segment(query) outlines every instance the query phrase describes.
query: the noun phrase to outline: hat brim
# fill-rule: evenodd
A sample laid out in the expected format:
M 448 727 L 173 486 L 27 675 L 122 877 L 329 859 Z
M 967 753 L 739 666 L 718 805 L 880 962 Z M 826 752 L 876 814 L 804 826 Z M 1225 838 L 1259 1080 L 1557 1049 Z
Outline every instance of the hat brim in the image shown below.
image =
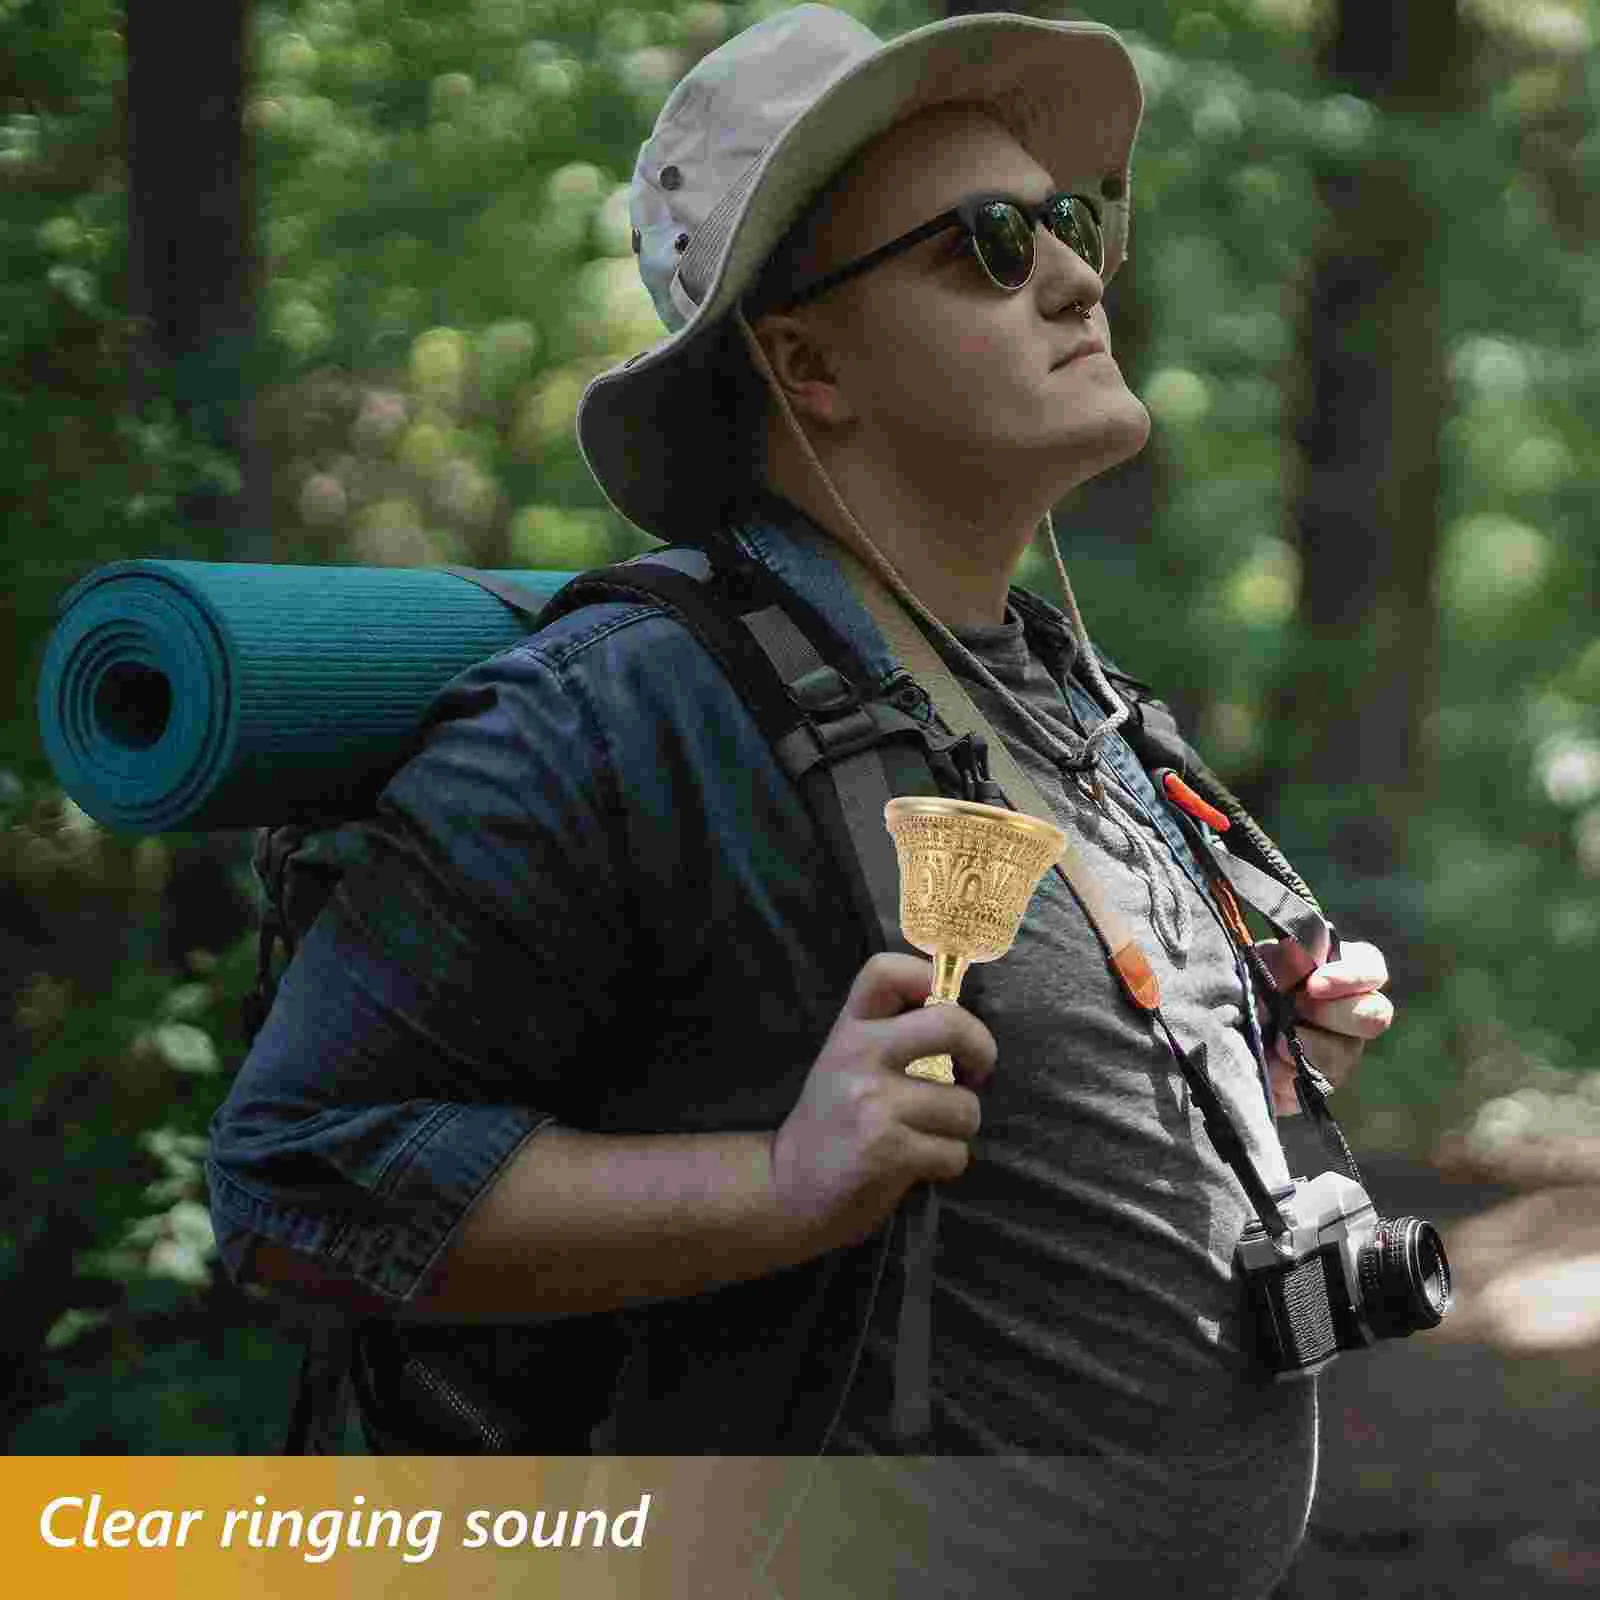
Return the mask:
M 1051 21 L 1006 12 L 951 19 L 904 33 L 843 72 L 770 146 L 750 175 L 743 200 L 697 310 L 680 329 L 589 382 L 577 410 L 577 435 L 586 462 L 614 509 L 645 531 L 667 540 L 683 536 L 682 519 L 672 514 L 683 484 L 694 479 L 694 432 L 717 424 L 675 392 L 686 382 L 692 391 L 708 340 L 813 197 L 859 150 L 902 120 L 935 105 L 960 100 L 992 105 L 1019 142 L 1061 187 L 1096 195 L 1102 207 L 1108 281 L 1125 258 L 1131 202 L 1129 164 L 1144 100 L 1127 48 L 1109 27 L 1086 21 Z

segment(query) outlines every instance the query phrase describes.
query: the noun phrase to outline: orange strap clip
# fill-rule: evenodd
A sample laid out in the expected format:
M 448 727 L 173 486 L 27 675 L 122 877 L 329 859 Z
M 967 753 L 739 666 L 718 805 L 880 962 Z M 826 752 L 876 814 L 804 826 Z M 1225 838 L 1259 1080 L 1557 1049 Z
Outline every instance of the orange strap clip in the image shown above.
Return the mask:
M 1231 825 L 1228 817 L 1203 799 L 1174 772 L 1168 771 L 1164 777 L 1164 784 L 1168 797 L 1185 812 L 1220 832 L 1226 832 Z
M 1110 962 L 1126 992 L 1135 1005 L 1145 1011 L 1155 1011 L 1160 1002 L 1160 993 L 1158 980 L 1144 953 L 1137 943 L 1130 940 L 1111 954 Z
M 1237 901 L 1228 884 L 1219 878 L 1212 881 L 1213 897 L 1217 902 L 1225 923 L 1243 949 L 1253 945 L 1254 941 Z

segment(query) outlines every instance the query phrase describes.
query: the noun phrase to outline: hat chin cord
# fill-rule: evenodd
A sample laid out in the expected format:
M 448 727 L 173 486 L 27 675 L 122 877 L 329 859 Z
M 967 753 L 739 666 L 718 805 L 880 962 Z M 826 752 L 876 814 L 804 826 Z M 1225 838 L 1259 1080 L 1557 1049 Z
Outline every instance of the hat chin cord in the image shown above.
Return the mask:
M 853 536 L 847 543 L 925 625 L 929 625 L 944 641 L 948 649 L 976 669 L 985 683 L 1031 721 L 1035 721 L 977 657 L 971 654 L 939 619 L 925 608 L 885 556 L 873 544 L 836 489 L 794 413 L 765 352 L 745 318 L 740 304 L 735 302 L 732 313 L 754 361 L 806 457 Z M 1080 659 L 1103 704 L 1113 709 L 1085 737 L 1085 763 L 1092 764 L 1099 744 L 1129 718 L 1129 709 L 1107 680 L 1089 640 L 1056 540 L 1051 513 L 1047 508 L 1043 522 L 1066 601 L 1066 612 Z

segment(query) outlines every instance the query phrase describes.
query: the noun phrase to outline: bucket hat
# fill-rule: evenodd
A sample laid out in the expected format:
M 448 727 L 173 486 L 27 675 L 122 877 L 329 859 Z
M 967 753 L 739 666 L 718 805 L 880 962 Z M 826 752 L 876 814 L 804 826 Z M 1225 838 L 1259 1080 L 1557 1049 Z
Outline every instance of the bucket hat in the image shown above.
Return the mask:
M 668 335 L 590 381 L 578 405 L 577 434 L 583 458 L 613 507 L 634 524 L 667 542 L 696 534 L 683 523 L 682 506 L 702 503 L 708 463 L 726 458 L 707 449 L 709 432 L 728 426 L 712 407 L 713 351 L 727 315 L 753 283 L 770 254 L 815 196 L 859 150 L 895 124 L 927 108 L 956 100 L 986 105 L 1061 188 L 1092 196 L 1100 208 L 1108 281 L 1126 255 L 1131 199 L 1129 163 L 1144 103 L 1133 60 L 1113 29 L 1088 21 L 1052 21 L 1007 12 L 962 16 L 911 30 L 886 43 L 858 20 L 825 4 L 802 4 L 753 24 L 702 58 L 670 93 L 638 157 L 629 192 L 632 237 L 641 275 Z

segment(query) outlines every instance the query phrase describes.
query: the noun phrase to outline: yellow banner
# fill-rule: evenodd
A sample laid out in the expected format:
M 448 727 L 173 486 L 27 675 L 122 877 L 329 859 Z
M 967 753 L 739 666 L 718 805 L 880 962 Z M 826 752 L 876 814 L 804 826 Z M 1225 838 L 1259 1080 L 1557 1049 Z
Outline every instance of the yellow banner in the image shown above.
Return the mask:
M 1105 1594 L 1107 1584 L 1139 1578 L 1148 1548 L 1141 1539 L 1107 1538 L 1104 1464 L 1053 1458 L 499 1457 L 93 1457 L 7 1457 L 1 1466 L 7 1590 L 38 1600 L 258 1597 L 454 1600 L 483 1596 L 573 1600 L 857 1600 L 995 1593 L 1018 1597 Z
M 464 1596 L 638 1597 L 653 1600 L 729 1595 L 782 1595 L 789 1585 L 773 1568 L 787 1520 L 816 1486 L 817 1471 L 808 1461 L 782 1458 L 8 1457 L 2 1467 L 8 1590 L 48 1598 L 291 1596 L 296 1600 L 375 1595 L 462 1600 Z M 835 1473 L 863 1463 L 828 1463 L 820 1504 L 843 1509 Z

